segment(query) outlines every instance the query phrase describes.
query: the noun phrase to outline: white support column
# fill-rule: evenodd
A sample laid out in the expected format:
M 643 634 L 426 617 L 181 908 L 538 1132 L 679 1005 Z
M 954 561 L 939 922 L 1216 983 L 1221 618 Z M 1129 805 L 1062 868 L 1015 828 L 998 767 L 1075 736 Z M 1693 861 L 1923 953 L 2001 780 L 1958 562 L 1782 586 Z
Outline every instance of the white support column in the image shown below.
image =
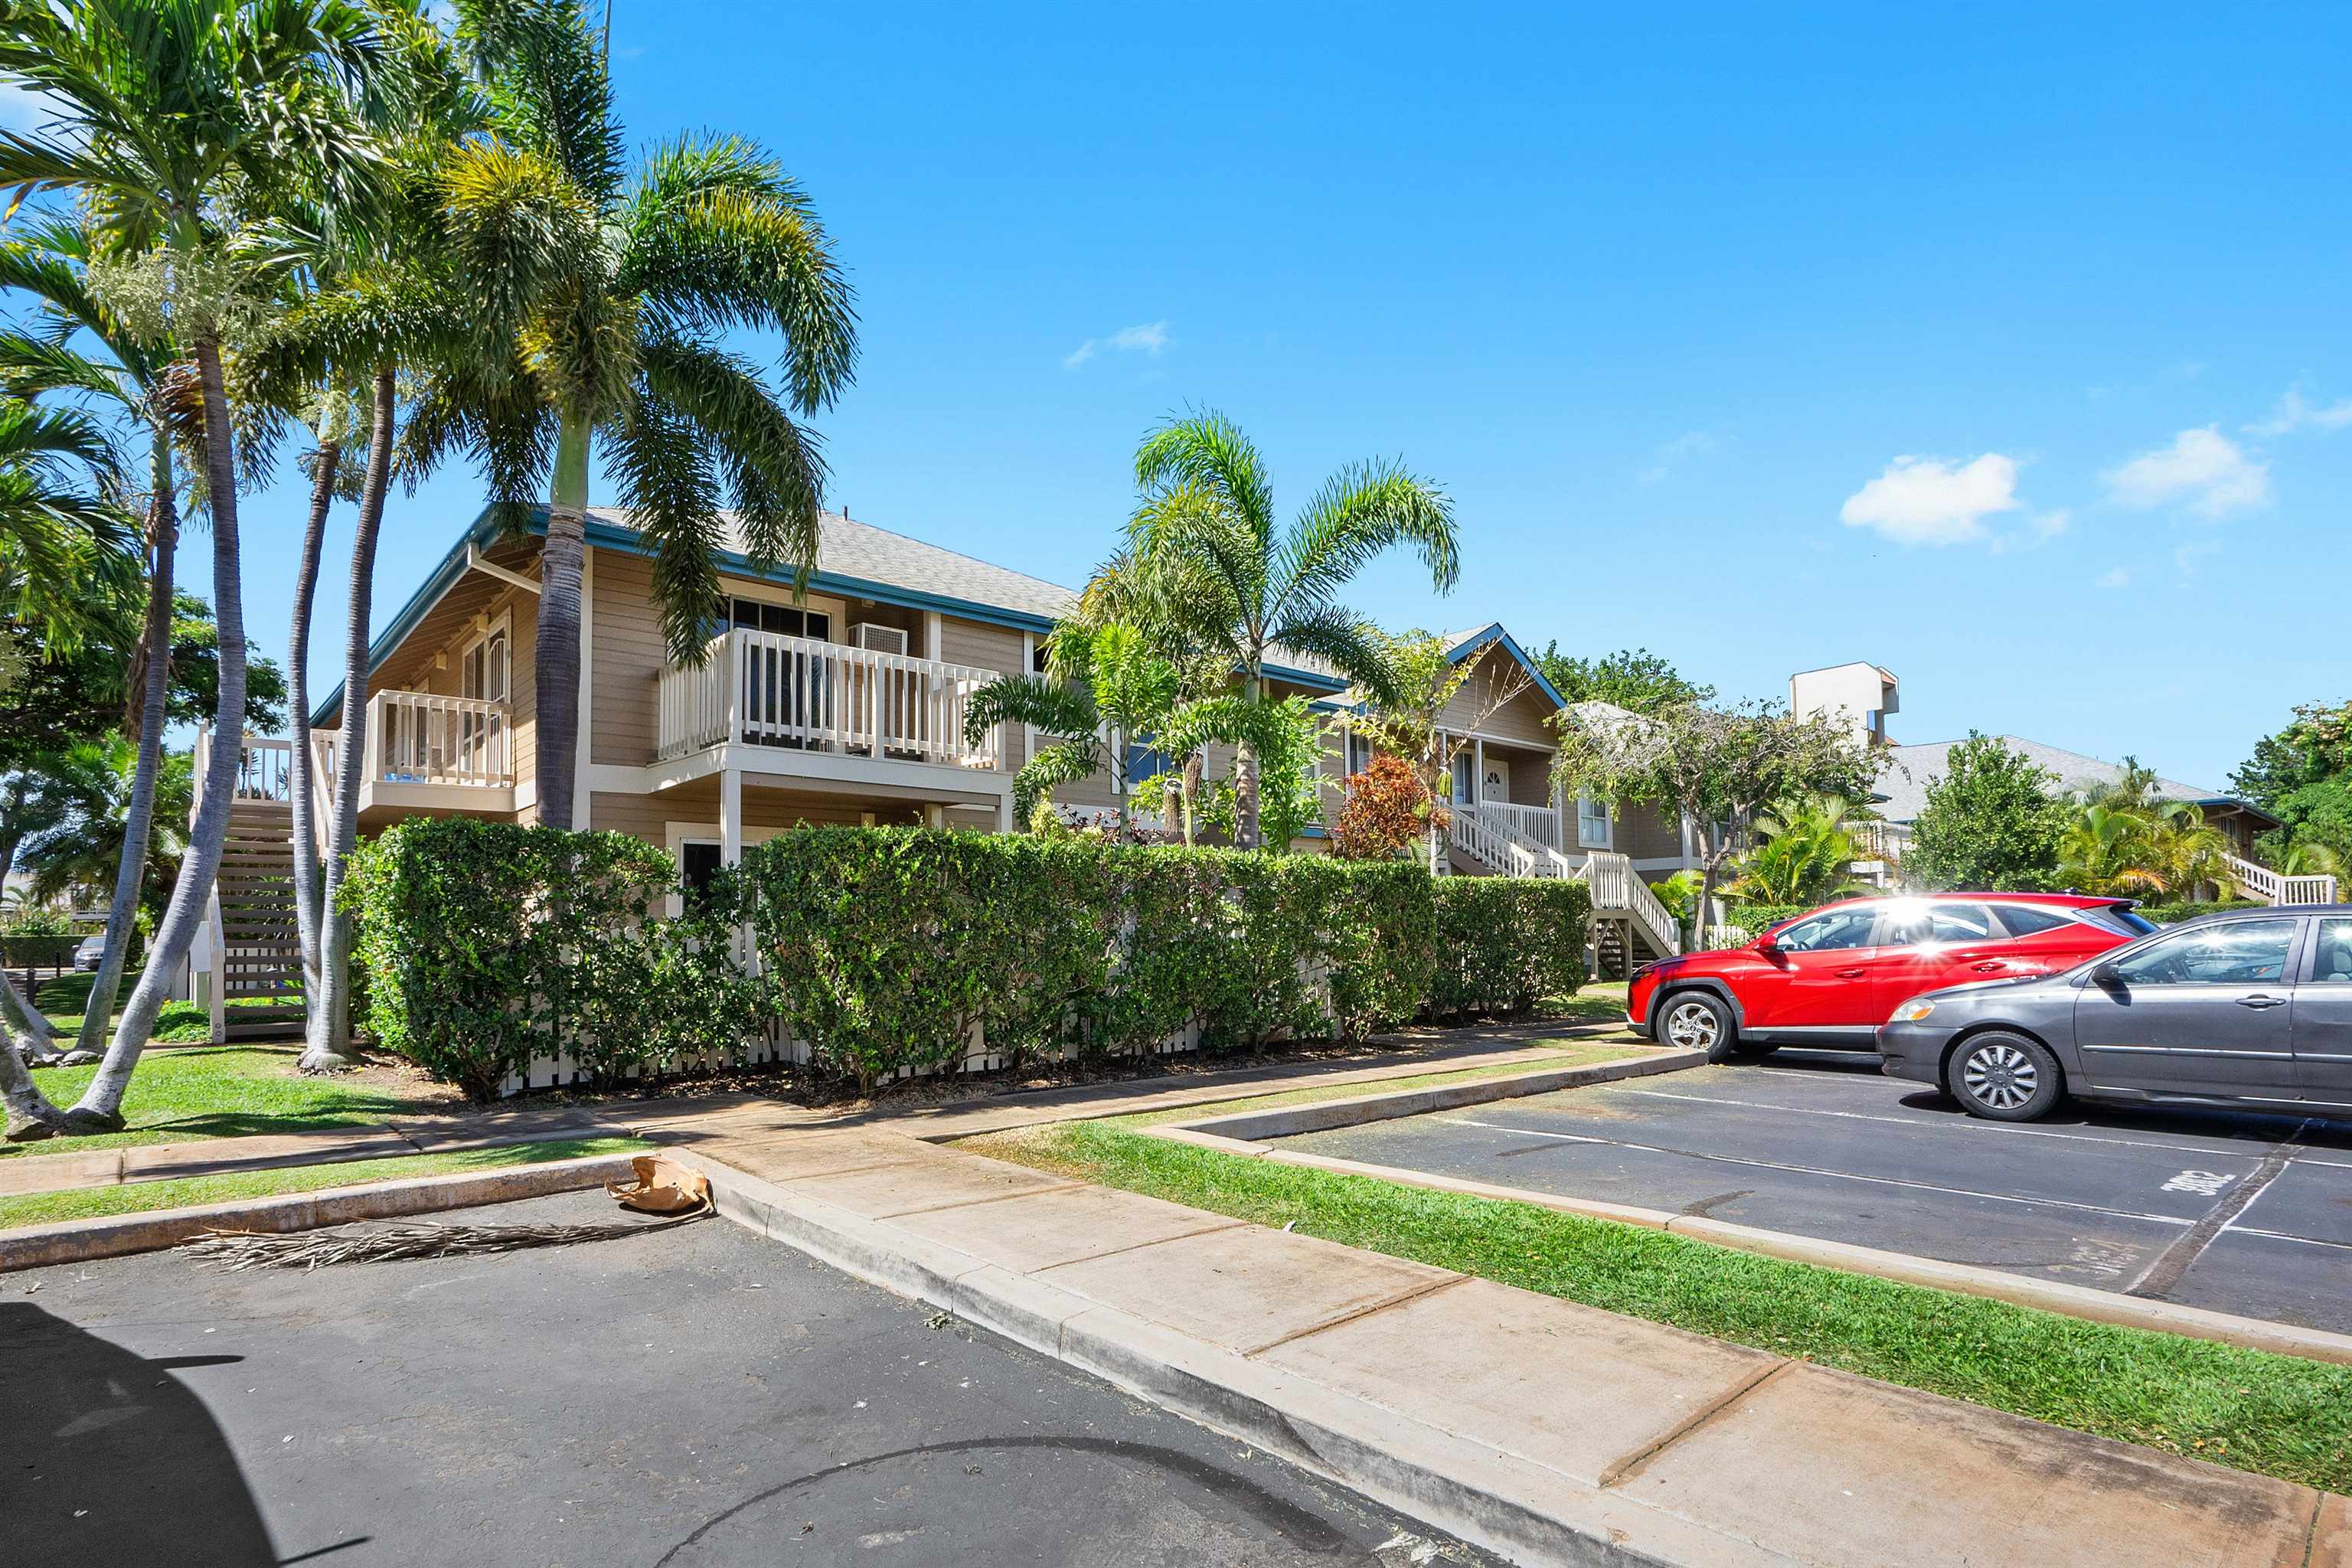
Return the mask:
M 1563 854 L 1574 855 L 1580 848 L 1580 840 L 1577 829 L 1580 823 L 1580 816 L 1571 812 L 1567 795 L 1555 781 L 1551 785 L 1552 804 L 1559 825 L 1559 844 Z
M 1482 800 L 1485 785 L 1484 750 L 1483 738 L 1474 738 L 1473 746 L 1474 766 L 1472 779 L 1471 800 L 1474 804 Z
M 721 864 L 728 866 L 739 865 L 742 858 L 744 840 L 741 770 L 727 766 L 719 773 Z
M 925 826 L 935 829 L 944 829 L 947 826 L 947 808 L 943 804 L 930 803 L 923 806 Z
M 998 814 L 997 831 L 1002 834 L 1009 834 L 1014 831 L 1013 795 L 1009 792 L 1000 797 Z
M 924 658 L 935 662 L 943 661 L 942 642 L 943 623 L 940 611 L 924 611 Z

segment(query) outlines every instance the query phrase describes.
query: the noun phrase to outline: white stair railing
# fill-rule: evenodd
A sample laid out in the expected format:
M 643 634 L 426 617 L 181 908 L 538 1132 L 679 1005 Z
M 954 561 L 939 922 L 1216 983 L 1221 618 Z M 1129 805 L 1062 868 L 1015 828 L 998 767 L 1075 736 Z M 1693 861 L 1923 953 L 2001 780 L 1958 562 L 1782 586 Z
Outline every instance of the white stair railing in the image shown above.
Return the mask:
M 1503 827 L 1534 846 L 1553 850 L 1560 849 L 1560 818 L 1558 811 L 1549 806 L 1529 806 L 1493 801 L 1479 801 L 1471 807 L 1491 823 Z
M 1540 859 L 1534 849 L 1486 817 L 1475 804 L 1453 807 L 1449 833 L 1452 843 L 1480 864 L 1499 874 L 1531 877 L 1539 875 Z
M 733 742 L 999 771 L 1005 766 L 1002 726 L 992 729 L 976 748 L 966 743 L 962 727 L 971 694 L 998 677 L 998 672 L 806 638 L 736 628 L 714 637 L 700 668 L 667 668 L 657 679 L 657 754 L 667 759 Z
M 2336 901 L 2336 879 L 2332 874 L 2289 875 L 2233 857 L 2227 857 L 2232 877 L 2249 896 L 2271 905 L 2301 905 L 2331 904 Z
M 1654 950 L 1664 954 L 1680 952 L 1679 924 L 1635 870 L 1630 858 L 1613 852 L 1595 850 L 1589 852 L 1581 873 L 1591 892 L 1591 908 L 1596 914 L 1628 915 L 1642 930 Z

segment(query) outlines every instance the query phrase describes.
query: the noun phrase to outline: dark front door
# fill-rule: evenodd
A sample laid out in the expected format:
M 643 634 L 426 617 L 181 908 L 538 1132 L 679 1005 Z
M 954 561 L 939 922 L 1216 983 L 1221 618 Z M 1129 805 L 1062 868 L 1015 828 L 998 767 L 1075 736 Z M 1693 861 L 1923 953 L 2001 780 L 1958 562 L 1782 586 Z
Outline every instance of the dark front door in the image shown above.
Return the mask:
M 2297 1094 L 2292 1044 L 2293 961 L 2300 921 L 2285 916 L 2192 925 L 2159 938 L 2116 961 L 2112 983 L 2086 982 L 2077 992 L 2074 1031 L 2088 1087 L 2201 1096 L 2289 1100 Z
M 2296 990 L 2292 1027 L 2296 1079 L 2304 1100 L 2352 1107 L 2352 918 L 2331 917 L 2316 920 L 2311 955 Z

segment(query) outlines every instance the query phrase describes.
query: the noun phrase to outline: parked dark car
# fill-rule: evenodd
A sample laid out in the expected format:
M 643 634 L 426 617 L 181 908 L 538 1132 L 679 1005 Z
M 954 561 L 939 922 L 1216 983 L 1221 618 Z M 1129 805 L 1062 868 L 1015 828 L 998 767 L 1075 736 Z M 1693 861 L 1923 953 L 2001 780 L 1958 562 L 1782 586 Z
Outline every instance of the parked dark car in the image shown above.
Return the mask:
M 78 972 L 95 973 L 100 968 L 106 946 L 105 935 L 101 932 L 88 937 L 76 948 L 72 965 Z
M 2352 1114 L 2352 905 L 2231 910 L 2168 927 L 2059 974 L 1934 990 L 1900 1004 L 1876 1035 L 1884 1073 L 1943 1087 L 1972 1115 L 2024 1121 L 2047 1114 L 2069 1095 L 2114 1100 L 2227 1104 Z
M 1925 897 L 1882 897 L 1842 900 L 1772 926 L 1744 947 L 1692 952 L 1662 960 L 1635 971 L 1628 991 L 1628 1024 L 1636 1033 L 1720 1059 L 1765 1054 L 1783 1044 L 1870 1051 L 1876 1030 L 1898 1003 L 1927 991 L 1983 977 L 2041 974 L 2072 967 L 2155 929 L 2133 912 L 2131 900 L 2055 894 L 1956 892 Z

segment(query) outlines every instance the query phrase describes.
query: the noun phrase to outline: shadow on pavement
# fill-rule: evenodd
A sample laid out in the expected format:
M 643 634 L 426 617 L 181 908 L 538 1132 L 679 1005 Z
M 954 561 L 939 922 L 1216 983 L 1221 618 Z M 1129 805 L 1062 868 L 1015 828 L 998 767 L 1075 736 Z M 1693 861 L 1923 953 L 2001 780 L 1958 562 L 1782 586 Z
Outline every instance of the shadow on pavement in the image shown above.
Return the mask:
M 172 1374 L 177 1369 L 238 1363 L 239 1356 L 144 1358 L 28 1302 L 0 1302 L 0 1345 L 5 1347 L 12 1442 L 0 1471 L 0 1515 L 8 1537 L 3 1557 L 65 1568 L 116 1568 L 165 1563 L 196 1568 L 272 1568 L 278 1562 L 256 1502 L 225 1435 L 200 1397 Z

